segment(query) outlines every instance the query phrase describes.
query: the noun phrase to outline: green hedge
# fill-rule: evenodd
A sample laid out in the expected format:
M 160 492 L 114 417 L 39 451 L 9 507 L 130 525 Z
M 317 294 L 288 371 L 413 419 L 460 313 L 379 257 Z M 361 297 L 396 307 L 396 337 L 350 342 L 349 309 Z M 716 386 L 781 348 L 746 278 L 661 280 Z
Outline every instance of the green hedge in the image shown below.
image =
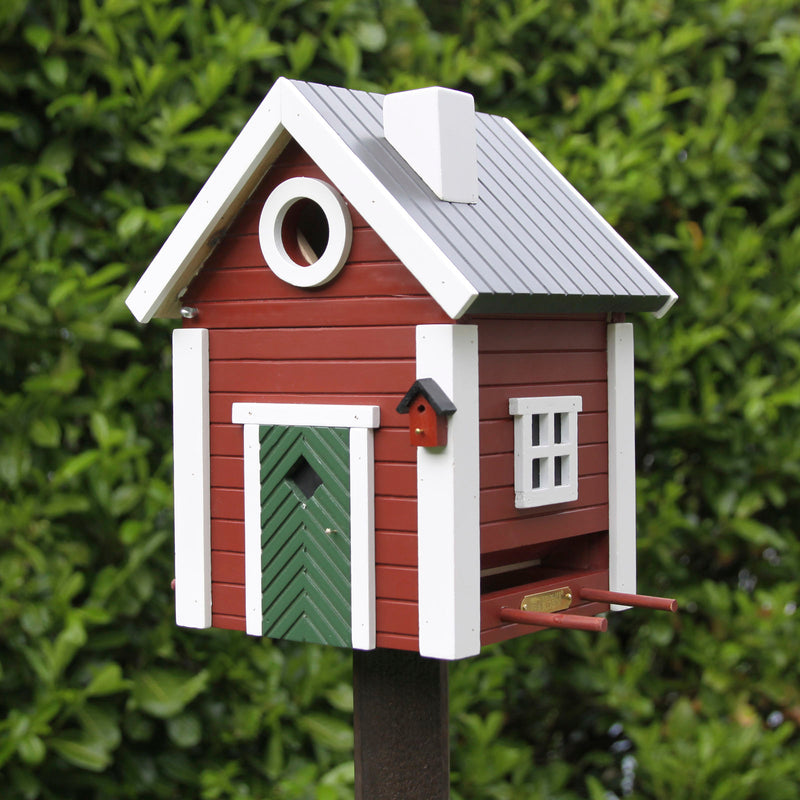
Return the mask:
M 635 611 L 612 616 L 609 634 L 543 633 L 496 647 L 451 668 L 453 797 L 508 799 L 708 798 L 789 800 L 799 794 L 800 640 L 796 610 L 800 556 L 795 520 L 800 517 L 800 133 L 800 8 L 788 0 L 629 0 L 311 1 L 9 0 L 0 7 L 0 612 L 0 781 L 3 798 L 344 798 L 352 796 L 351 672 L 347 653 L 258 641 L 227 631 L 178 631 L 172 621 L 170 401 L 168 325 L 135 325 L 123 298 L 264 93 L 279 75 L 384 91 L 438 83 L 472 91 L 480 109 L 510 116 L 682 296 L 666 320 L 637 319 L 640 588 L 678 597 L 684 609 L 677 618 Z

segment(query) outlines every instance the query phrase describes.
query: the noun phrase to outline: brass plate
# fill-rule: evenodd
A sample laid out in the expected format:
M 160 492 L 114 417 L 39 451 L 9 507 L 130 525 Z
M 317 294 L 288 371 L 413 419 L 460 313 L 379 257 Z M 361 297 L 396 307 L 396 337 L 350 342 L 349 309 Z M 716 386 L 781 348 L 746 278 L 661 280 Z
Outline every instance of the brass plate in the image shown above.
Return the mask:
M 556 589 L 525 596 L 522 601 L 520 607 L 522 611 L 547 613 L 561 611 L 570 607 L 573 597 L 570 587 L 563 587 Z

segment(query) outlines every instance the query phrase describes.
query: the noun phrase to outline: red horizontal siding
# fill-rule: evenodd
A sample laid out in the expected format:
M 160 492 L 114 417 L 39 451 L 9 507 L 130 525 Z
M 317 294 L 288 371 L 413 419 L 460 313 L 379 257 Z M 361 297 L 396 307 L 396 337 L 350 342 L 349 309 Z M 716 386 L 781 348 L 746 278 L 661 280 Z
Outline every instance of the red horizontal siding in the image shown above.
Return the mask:
M 389 496 L 415 498 L 417 493 L 416 467 L 413 462 L 407 463 L 377 463 L 375 471 L 375 493 L 380 496 Z
M 554 351 L 559 353 L 577 350 L 605 351 L 606 345 L 606 337 L 603 317 L 597 316 L 593 318 L 576 319 L 567 317 L 527 319 L 474 319 L 480 327 L 480 348 L 483 353 L 539 352 Z
M 210 367 L 212 558 L 212 607 L 215 626 L 244 628 L 244 515 L 242 426 L 231 422 L 231 409 L 234 402 L 377 404 L 381 410 L 381 427 L 375 431 L 376 543 L 379 645 L 417 649 L 416 570 L 416 449 L 409 444 L 406 416 L 396 413 L 397 404 L 415 378 L 415 325 L 450 321 L 413 276 L 356 212 L 351 212 L 354 228 L 352 249 L 342 272 L 325 286 L 308 291 L 279 280 L 265 264 L 256 232 L 263 202 L 277 184 L 293 176 L 325 177 L 296 144 L 290 144 L 250 197 L 189 288 L 182 301 L 199 309 L 197 319 L 184 322 L 186 326 L 210 329 Z
M 212 609 L 213 613 L 223 614 L 235 616 L 243 616 L 245 604 L 245 590 L 244 585 L 234 584 L 216 581 L 212 580 Z
M 373 392 L 386 391 L 398 393 L 401 398 L 414 379 L 414 364 L 406 361 L 355 360 L 351 361 L 274 361 L 265 359 L 242 361 L 212 361 L 213 366 L 209 378 L 210 392 L 227 391 L 233 386 L 240 387 L 241 392 L 258 392 L 268 385 L 274 393 L 300 393 L 317 391 L 320 386 L 330 386 L 331 392 L 342 394 L 357 385 L 361 392 Z
M 417 507 L 416 498 L 376 497 L 375 518 L 376 530 L 386 530 L 416 532 L 417 528 Z
M 514 505 L 514 496 L 513 487 L 490 488 L 480 491 L 480 514 L 482 523 L 496 522 L 506 520 L 531 519 L 599 505 L 608 505 L 608 480 L 605 474 L 588 476 L 579 479 L 578 499 L 574 501 L 531 509 L 516 509 Z
M 358 328 L 314 329 L 302 328 L 242 330 L 238 329 L 216 330 L 209 333 L 210 358 L 216 360 L 237 360 L 268 359 L 272 361 L 306 359 L 312 360 L 371 359 L 391 359 L 406 358 L 415 350 L 415 332 L 411 326 L 378 327 L 373 326 Z
M 381 531 L 381 535 L 376 538 L 376 562 L 382 564 L 412 566 L 417 566 L 417 532 Z
M 212 256 L 192 287 L 192 296 L 204 295 L 217 301 L 257 301 L 268 295 L 276 299 L 306 299 L 310 292 L 321 291 L 305 289 L 283 282 L 266 266 L 257 235 L 226 239 L 227 261 L 236 266 L 228 266 Z M 324 290 L 329 297 L 358 297 L 360 288 L 367 284 L 375 295 L 397 292 L 398 296 L 427 296 L 420 282 L 398 261 L 380 262 L 379 241 L 371 231 L 363 229 L 354 231 L 350 263 Z
M 508 320 L 481 318 L 475 320 L 479 326 L 480 373 L 481 532 L 481 550 L 484 563 L 493 567 L 510 565 L 541 556 L 542 564 L 531 573 L 552 576 L 554 563 L 569 571 L 581 563 L 601 564 L 601 570 L 575 579 L 607 585 L 607 543 L 601 532 L 608 529 L 608 496 L 606 323 L 602 315 L 589 318 L 523 319 Z M 578 500 L 526 510 L 514 508 L 514 422 L 507 409 L 511 397 L 540 397 L 580 395 L 583 409 L 578 416 Z M 482 644 L 499 641 L 536 630 L 532 627 L 502 623 L 499 618 L 499 606 L 518 607 L 523 595 L 563 585 L 561 577 L 549 584 L 544 580 L 482 596 Z M 599 604 L 581 606 L 569 613 L 593 614 L 604 609 Z M 576 540 L 574 548 L 556 543 L 594 533 L 599 535 Z
M 246 630 L 246 619 L 241 616 L 212 613 L 212 627 L 234 630 L 245 632 Z
M 581 352 L 550 352 L 485 354 L 481 357 L 479 372 L 481 385 L 492 386 L 515 384 L 527 377 L 531 384 L 541 385 L 547 383 L 582 383 L 588 381 L 602 381 L 606 379 L 605 359 L 598 357 L 596 353 L 579 351 Z
M 217 581 L 238 584 L 242 582 L 242 577 L 244 574 L 244 554 L 240 552 L 221 551 L 212 549 L 211 558 L 212 573 Z
M 534 517 L 522 517 L 518 519 L 486 523 L 481 524 L 481 553 L 496 552 L 552 541 L 560 540 L 608 529 L 608 505 L 604 504 L 600 506 L 563 511 Z
M 211 488 L 220 488 L 243 489 L 243 462 L 242 458 L 227 456 L 213 456 L 211 459 L 211 472 L 213 483 Z
M 389 566 L 382 564 L 376 567 L 376 584 L 381 587 L 379 597 L 383 599 L 393 599 L 417 602 L 418 598 L 418 581 L 416 568 L 395 566 Z
M 416 602 L 385 599 L 377 599 L 378 630 L 379 634 L 385 633 L 415 636 L 419 636 L 418 613 L 418 607 Z
M 419 641 L 418 636 L 411 636 L 378 632 L 376 643 L 377 647 L 381 648 L 405 650 L 415 652 L 419 652 Z
M 607 412 L 607 381 L 588 382 L 545 384 L 536 385 L 537 396 L 544 397 L 575 395 L 581 395 L 583 402 L 583 413 Z M 480 411 L 482 420 L 498 419 L 507 420 L 509 415 L 508 401 L 510 397 L 524 397 L 531 387 L 531 383 L 519 383 L 521 384 L 494 387 L 490 386 L 483 387 L 480 393 L 481 407 Z
M 221 550 L 244 553 L 244 527 L 242 521 L 230 520 L 218 520 L 213 521 L 211 532 L 211 544 L 212 550 Z
M 227 301 L 205 300 L 193 296 L 184 298 L 184 303 L 198 308 L 198 316 L 193 320 L 187 322 L 186 327 L 225 328 L 278 328 L 295 327 L 303 322 L 312 327 L 332 327 L 402 325 L 410 319 L 414 319 L 414 324 L 431 324 L 451 321 L 428 297 L 380 297 L 376 298 L 354 297 L 331 299 L 323 303 L 310 302 L 311 298 L 277 300 L 268 302 L 254 301 Z

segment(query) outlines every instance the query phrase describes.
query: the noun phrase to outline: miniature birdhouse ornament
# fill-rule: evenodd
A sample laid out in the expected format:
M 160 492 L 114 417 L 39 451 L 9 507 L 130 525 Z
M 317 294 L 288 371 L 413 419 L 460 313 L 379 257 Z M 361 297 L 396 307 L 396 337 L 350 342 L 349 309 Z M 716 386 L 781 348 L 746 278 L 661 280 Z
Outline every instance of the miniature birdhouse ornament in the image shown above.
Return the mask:
M 397 408 L 398 413 L 409 415 L 409 425 L 410 443 L 415 446 L 430 447 L 444 447 L 447 443 L 447 418 L 455 412 L 456 408 L 447 396 L 434 380 L 429 378 L 421 378 L 414 383 L 401 401 Z
M 637 604 L 668 609 L 672 601 L 637 594 L 633 338 L 637 314 L 665 314 L 677 296 L 508 119 L 475 111 L 472 96 L 436 86 L 386 96 L 280 78 L 248 121 L 126 300 L 137 320 L 171 316 L 181 321 L 173 336 L 176 621 L 182 626 L 238 629 L 249 634 L 360 649 L 393 648 L 447 660 L 472 656 L 485 645 L 551 626 L 603 630 L 605 612 Z

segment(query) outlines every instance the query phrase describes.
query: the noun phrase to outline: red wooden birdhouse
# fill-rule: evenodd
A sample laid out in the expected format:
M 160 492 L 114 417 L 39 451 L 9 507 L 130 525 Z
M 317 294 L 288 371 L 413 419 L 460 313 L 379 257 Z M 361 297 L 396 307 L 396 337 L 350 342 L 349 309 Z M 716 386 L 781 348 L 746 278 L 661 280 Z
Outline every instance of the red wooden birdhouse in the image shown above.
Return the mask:
M 444 447 L 447 443 L 447 419 L 457 410 L 452 402 L 434 380 L 429 378 L 422 378 L 415 381 L 397 407 L 399 413 L 409 415 L 409 427 L 410 443 L 415 446 L 426 447 Z
M 537 624 L 597 625 L 596 615 L 636 592 L 633 366 L 633 328 L 624 313 L 666 312 L 676 295 L 507 119 L 475 112 L 471 95 L 434 87 L 386 96 L 281 79 L 275 84 L 208 180 L 127 299 L 136 318 L 184 317 L 173 336 L 176 598 L 179 625 L 242 629 L 252 634 L 362 648 L 400 648 L 443 659 L 475 655 L 483 644 L 521 635 Z

